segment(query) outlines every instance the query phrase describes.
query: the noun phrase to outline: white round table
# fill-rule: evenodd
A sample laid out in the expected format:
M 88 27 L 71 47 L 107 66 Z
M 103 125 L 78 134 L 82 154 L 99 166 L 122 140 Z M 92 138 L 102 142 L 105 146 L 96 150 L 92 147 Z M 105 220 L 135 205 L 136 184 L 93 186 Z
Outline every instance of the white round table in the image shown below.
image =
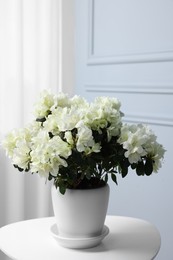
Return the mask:
M 160 235 L 155 226 L 146 221 L 139 219 L 117 216 L 107 216 L 105 223 L 109 228 L 110 232 L 103 240 L 100 245 L 89 249 L 84 249 L 78 250 L 65 248 L 59 245 L 50 232 L 50 228 L 55 222 L 54 217 L 36 219 L 18 222 L 0 228 L 0 249 L 8 256 L 12 259 L 19 260 L 55 260 L 59 259 L 64 260 L 110 260 L 114 259 L 119 260 L 153 260 L 159 251 L 161 243 Z

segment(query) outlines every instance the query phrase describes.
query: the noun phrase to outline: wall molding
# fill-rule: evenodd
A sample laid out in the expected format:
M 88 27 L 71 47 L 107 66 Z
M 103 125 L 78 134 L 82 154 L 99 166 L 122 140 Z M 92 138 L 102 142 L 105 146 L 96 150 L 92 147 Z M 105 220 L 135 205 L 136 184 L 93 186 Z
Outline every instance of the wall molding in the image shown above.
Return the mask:
M 85 88 L 86 92 L 109 93 L 115 93 L 134 94 L 151 94 L 158 95 L 156 94 L 169 95 L 173 95 L 173 84 L 167 84 L 169 83 L 163 84 L 165 83 L 159 84 L 155 84 L 151 83 L 147 84 L 142 83 L 136 84 L 137 83 L 133 84 L 105 84 L 100 83 L 96 84 L 85 84 Z
M 145 53 L 131 54 L 117 55 L 109 57 L 109 56 L 102 57 L 102 56 L 89 55 L 87 62 L 87 65 L 106 65 L 121 64 L 126 63 L 124 64 L 133 63 L 143 63 L 162 62 L 172 62 L 173 60 L 173 50 L 169 51 L 166 51 L 154 52 L 143 54 Z
M 139 115 L 133 114 L 127 114 L 123 119 L 124 122 L 131 123 L 135 123 L 148 124 L 162 126 L 173 127 L 173 117 L 163 117 L 156 115 L 151 115 L 153 116 L 140 114 Z
M 88 25 L 88 54 L 87 65 L 108 65 L 126 63 L 139 63 L 164 62 L 168 62 L 173 61 L 173 49 L 165 50 L 165 49 L 157 51 L 149 51 L 151 52 L 146 51 L 130 53 L 120 54 L 108 56 L 98 56 L 95 54 L 94 45 L 94 25 L 95 13 L 94 15 L 95 9 L 95 0 L 89 0 L 89 5 L 88 10 L 89 8 Z

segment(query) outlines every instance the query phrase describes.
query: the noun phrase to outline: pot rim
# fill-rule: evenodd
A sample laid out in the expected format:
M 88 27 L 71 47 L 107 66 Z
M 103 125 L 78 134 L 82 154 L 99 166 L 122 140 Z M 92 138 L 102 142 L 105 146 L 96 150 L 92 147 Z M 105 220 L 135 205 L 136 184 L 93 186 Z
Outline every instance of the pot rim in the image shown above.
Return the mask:
M 107 187 L 110 188 L 109 184 L 107 183 L 106 182 L 103 186 L 93 187 L 89 188 L 91 187 L 87 188 L 66 188 L 66 191 L 72 191 L 70 192 L 75 191 L 73 192 L 78 191 L 88 191 L 102 189 Z M 57 191 L 58 189 L 58 187 L 56 188 L 54 182 L 52 185 L 52 188 L 55 188 Z

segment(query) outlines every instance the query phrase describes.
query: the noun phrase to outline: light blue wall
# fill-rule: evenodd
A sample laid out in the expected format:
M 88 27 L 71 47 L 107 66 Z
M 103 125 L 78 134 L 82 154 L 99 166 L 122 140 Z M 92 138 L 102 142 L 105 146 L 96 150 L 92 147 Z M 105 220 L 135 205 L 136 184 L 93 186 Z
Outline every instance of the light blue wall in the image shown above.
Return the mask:
M 99 95 L 117 96 L 122 101 L 122 110 L 126 113 L 125 122 L 148 123 L 158 136 L 159 141 L 162 143 L 167 151 L 162 169 L 158 173 L 148 177 L 138 177 L 132 172 L 124 179 L 118 176 L 119 185 L 111 184 L 111 193 L 108 214 L 131 216 L 144 219 L 150 221 L 160 230 L 162 241 L 161 249 L 156 260 L 173 260 L 173 254 L 172 246 L 173 236 L 173 227 L 172 223 L 173 215 L 173 192 L 172 185 L 173 181 L 172 168 L 172 164 L 173 144 L 172 140 L 173 126 L 173 118 L 172 114 L 173 108 L 173 37 L 172 31 L 173 19 L 172 13 L 173 7 L 173 2 L 168 0 L 140 1 L 134 0 L 130 1 L 106 0 L 76 0 L 76 93 L 81 95 L 90 100 Z

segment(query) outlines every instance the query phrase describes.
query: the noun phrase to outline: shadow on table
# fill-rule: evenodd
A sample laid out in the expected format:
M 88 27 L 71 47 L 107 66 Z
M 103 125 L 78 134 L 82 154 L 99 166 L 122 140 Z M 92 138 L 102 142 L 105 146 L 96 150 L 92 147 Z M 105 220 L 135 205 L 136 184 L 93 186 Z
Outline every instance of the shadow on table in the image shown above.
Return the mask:
M 141 236 L 141 233 L 136 231 L 135 230 L 133 235 L 131 232 L 131 234 L 127 232 L 114 234 L 110 232 L 106 238 L 105 237 L 101 244 L 95 247 L 87 249 L 83 249 L 83 251 L 88 252 L 94 253 L 95 252 L 117 251 L 135 251 L 139 253 L 141 252 L 142 253 L 148 251 L 153 251 L 154 247 L 154 244 L 149 240 L 147 236 Z

